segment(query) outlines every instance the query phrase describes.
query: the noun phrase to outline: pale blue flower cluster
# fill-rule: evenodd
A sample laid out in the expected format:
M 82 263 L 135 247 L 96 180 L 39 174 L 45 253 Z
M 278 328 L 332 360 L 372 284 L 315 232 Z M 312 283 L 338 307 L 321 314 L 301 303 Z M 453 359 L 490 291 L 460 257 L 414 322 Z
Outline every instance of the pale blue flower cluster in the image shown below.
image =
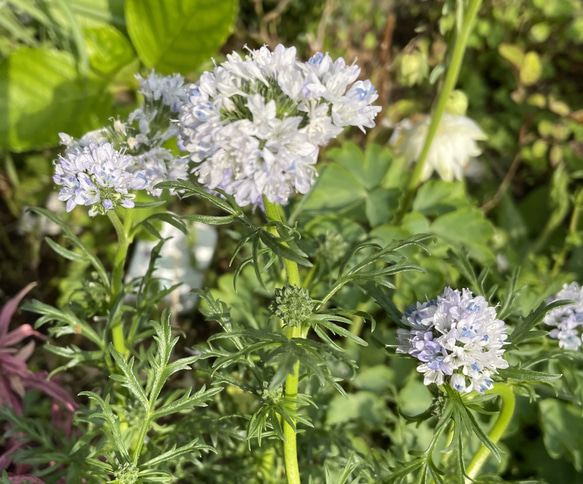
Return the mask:
M 564 284 L 563 288 L 546 302 L 550 303 L 559 300 L 573 300 L 575 304 L 560 307 L 553 309 L 546 314 L 543 320 L 545 324 L 556 328 L 550 331 L 550 337 L 558 339 L 559 347 L 570 350 L 578 350 L 582 344 L 583 318 L 583 288 L 576 282 L 569 284 Z
M 156 184 L 165 181 L 184 180 L 188 178 L 188 159 L 174 154 L 163 146 L 167 140 L 178 135 L 177 125 L 172 122 L 186 96 L 183 77 L 177 74 L 165 77 L 152 72 L 146 79 L 136 76 L 141 85 L 139 91 L 145 98 L 140 107 L 131 113 L 126 123 L 115 119 L 112 126 L 88 133 L 78 140 L 64 133 L 60 134 L 62 144 L 66 146 L 66 151 L 55 163 L 55 183 L 61 186 L 58 199 L 67 202 L 67 212 L 79 205 L 92 206 L 89 212 L 91 216 L 121 207 L 128 208 L 134 207 L 135 190 L 145 190 L 152 195 L 160 197 L 162 190 L 154 188 Z
M 143 189 L 147 183 L 144 171 L 132 171 L 133 163 L 132 157 L 116 151 L 110 143 L 106 142 L 99 143 L 89 142 L 84 146 L 78 146 L 70 148 L 55 164 L 54 182 L 62 187 L 59 193 L 59 200 L 66 201 L 67 211 L 71 211 L 76 205 L 91 206 L 89 215 L 93 216 L 99 213 L 103 214 L 110 210 L 114 210 L 119 207 L 130 208 L 134 207 L 135 194 L 131 191 Z
M 296 49 L 279 45 L 272 51 L 265 47 L 252 51 L 244 58 L 235 53 L 227 56 L 227 61 L 215 67 L 214 72 L 205 72 L 191 90 L 187 101 L 182 106 L 179 118 L 182 145 L 196 164 L 195 171 L 200 183 L 210 189 L 220 189 L 232 195 L 240 206 L 262 203 L 263 195 L 271 202 L 286 203 L 294 190 L 305 194 L 310 190 L 316 175 L 315 165 L 320 147 L 342 132 L 344 126 L 374 127 L 374 118 L 381 108 L 370 105 L 378 96 L 370 81 L 356 81 L 361 70 L 354 64 L 348 66 L 341 57 L 334 62 L 328 54 L 318 53 L 305 63 L 296 60 Z
M 505 341 L 507 337 L 504 322 L 498 319 L 494 308 L 489 306 L 482 296 L 474 296 L 468 289 L 456 290 L 447 287 L 442 295 L 432 300 L 412 306 L 402 318 L 402 323 L 410 328 L 397 330 L 399 345 L 396 352 L 409 354 L 423 363 L 416 368 L 424 377 L 424 385 L 449 383 L 454 389 L 464 393 L 473 391 L 483 393 L 493 387 L 492 376 L 499 369 L 508 368 L 508 363 L 503 358 Z

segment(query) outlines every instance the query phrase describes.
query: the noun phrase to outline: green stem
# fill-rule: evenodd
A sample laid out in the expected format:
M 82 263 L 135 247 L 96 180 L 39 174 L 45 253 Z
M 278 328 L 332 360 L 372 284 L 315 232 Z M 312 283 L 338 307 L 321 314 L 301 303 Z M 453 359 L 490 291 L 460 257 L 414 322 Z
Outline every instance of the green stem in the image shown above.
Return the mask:
M 551 272 L 551 280 L 556 278 L 565 261 L 566 258 L 569 251 L 573 247 L 572 243 L 569 243 L 569 237 L 575 237 L 578 229 L 578 222 L 580 217 L 583 204 L 583 188 L 575 196 L 574 206 L 569 226 L 568 236 L 566 241 L 556 259 Z
M 502 400 L 502 404 L 499 416 L 488 436 L 495 445 L 502 436 L 509 424 L 513 415 L 515 407 L 515 396 L 511 387 L 505 384 L 495 383 L 493 389 L 485 392 L 487 394 L 498 394 Z M 466 473 L 468 477 L 464 483 L 470 484 L 478 474 L 490 453 L 489 449 L 484 445 L 482 445 L 472 459 L 466 469 Z
M 133 210 L 127 210 L 124 225 L 115 211 L 106 212 L 116 231 L 118 239 L 118 245 L 113 267 L 111 287 L 111 305 L 114 305 L 121 291 L 124 273 L 124 267 L 128 251 L 132 238 L 129 234 L 132 226 L 133 218 Z M 125 341 L 121 316 L 121 312 L 119 317 L 111 323 L 113 345 L 122 355 L 127 356 L 128 352 Z
M 290 403 L 289 408 L 292 414 L 292 418 L 293 426 L 283 419 L 283 431 L 285 439 L 283 443 L 284 457 L 284 462 L 288 484 L 300 484 L 300 477 L 297 452 L 297 444 L 296 421 L 297 405 L 295 402 L 298 392 L 299 372 L 299 360 L 293 365 L 293 372 L 287 375 L 285 386 L 285 397 L 292 400 L 295 403 Z M 298 265 L 292 261 L 284 259 L 288 282 L 289 284 L 297 287 L 301 287 Z M 266 197 L 263 197 L 265 212 L 269 221 L 283 222 L 279 206 L 268 201 Z M 298 338 L 305 337 L 302 333 L 302 327 L 290 327 L 288 330 L 288 338 Z
M 408 210 L 414 195 L 419 185 L 422 172 L 430 150 L 432 142 L 437 132 L 441 118 L 444 112 L 450 95 L 456 84 L 464 54 L 474 21 L 480 6 L 482 0 L 469 0 L 461 28 L 458 33 L 445 79 L 434 109 L 432 115 L 427 135 L 422 150 L 411 177 L 402 203 L 396 216 L 396 223 L 400 224 Z

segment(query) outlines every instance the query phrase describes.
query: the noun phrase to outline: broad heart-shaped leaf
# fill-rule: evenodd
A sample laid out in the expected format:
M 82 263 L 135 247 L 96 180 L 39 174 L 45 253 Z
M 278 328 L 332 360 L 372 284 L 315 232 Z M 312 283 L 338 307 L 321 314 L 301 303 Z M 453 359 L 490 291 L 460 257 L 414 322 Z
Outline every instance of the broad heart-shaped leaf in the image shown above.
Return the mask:
M 164 74 L 179 72 L 186 74 L 194 70 L 213 55 L 224 42 L 232 30 L 236 16 L 238 2 L 234 0 L 126 0 L 126 19 L 128 32 L 142 62 Z
M 107 82 L 91 75 L 85 79 L 78 74 L 74 58 L 70 53 L 49 49 L 20 48 L 0 62 L 0 147 L 19 152 L 58 144 L 58 132 L 66 132 L 77 138 L 88 131 L 102 127 L 110 114 L 111 98 L 106 91 Z

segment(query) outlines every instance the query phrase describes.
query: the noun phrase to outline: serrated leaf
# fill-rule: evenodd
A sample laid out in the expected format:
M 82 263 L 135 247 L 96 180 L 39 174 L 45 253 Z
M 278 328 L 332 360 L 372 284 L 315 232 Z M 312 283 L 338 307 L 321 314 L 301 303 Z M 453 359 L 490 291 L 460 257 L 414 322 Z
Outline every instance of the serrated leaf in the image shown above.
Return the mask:
M 142 62 L 148 67 L 165 74 L 177 72 L 188 74 L 218 51 L 231 32 L 235 21 L 238 3 L 234 0 L 222 0 L 218 2 L 210 0 L 132 0 L 127 0 L 125 12 L 128 32 Z
M 128 363 L 118 350 L 110 343 L 110 351 L 119 368 L 123 372 L 123 376 L 113 374 L 109 377 L 121 382 L 124 386 L 130 390 L 147 412 L 150 406 L 147 397 L 133 369 L 133 359 Z

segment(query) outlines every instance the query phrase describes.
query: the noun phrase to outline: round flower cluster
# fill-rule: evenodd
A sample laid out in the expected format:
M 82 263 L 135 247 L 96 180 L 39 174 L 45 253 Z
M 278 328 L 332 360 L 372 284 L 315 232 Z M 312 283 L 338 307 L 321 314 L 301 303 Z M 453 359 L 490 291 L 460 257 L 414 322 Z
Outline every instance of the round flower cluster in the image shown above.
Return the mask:
M 564 284 L 563 289 L 546 302 L 549 303 L 559 300 L 569 299 L 575 301 L 575 304 L 560 307 L 553 309 L 546 314 L 543 320 L 545 324 L 556 328 L 550 331 L 550 336 L 559 340 L 559 347 L 570 350 L 577 350 L 582 346 L 583 316 L 583 288 L 576 282 L 569 284 Z
M 435 170 L 444 181 L 462 180 L 463 176 L 463 171 L 468 165 L 471 158 L 480 155 L 481 151 L 476 142 L 478 140 L 485 140 L 486 136 L 476 123 L 466 116 L 444 113 L 441 119 L 426 160 L 421 175 L 421 181 L 426 181 Z M 408 163 L 415 163 L 421 154 L 431 121 L 431 116 L 427 116 L 413 124 L 410 120 L 406 119 L 399 123 L 389 141 L 391 145 L 396 146 Z
M 210 189 L 220 189 L 234 196 L 239 205 L 262 204 L 262 195 L 273 203 L 286 203 L 294 190 L 306 194 L 313 184 L 316 173 L 315 169 L 319 148 L 342 132 L 344 126 L 374 127 L 374 118 L 382 108 L 371 106 L 378 96 L 370 81 L 356 81 L 361 70 L 354 64 L 348 66 L 341 57 L 334 62 L 328 54 L 317 53 L 306 63 L 296 60 L 296 49 L 278 45 L 272 52 L 266 47 L 251 51 L 244 59 L 236 53 L 227 56 L 227 61 L 215 67 L 213 72 L 205 72 L 192 88 L 188 99 L 182 106 L 179 118 L 182 145 L 197 165 L 195 171 L 201 184 Z
M 160 196 L 162 191 L 153 187 L 160 182 L 170 180 L 184 180 L 188 178 L 188 159 L 174 154 L 162 146 L 169 138 L 176 137 L 178 133 L 176 124 L 172 122 L 186 96 L 183 77 L 176 75 L 164 77 L 152 72 L 146 79 L 136 76 L 141 85 L 139 91 L 145 98 L 141 106 L 130 114 L 127 123 L 115 119 L 110 127 L 90 132 L 77 140 L 64 133 L 60 134 L 62 144 L 66 146 L 66 151 L 55 163 L 55 183 L 61 186 L 58 199 L 67 202 L 67 211 L 71 211 L 76 205 L 92 206 L 89 212 L 91 216 L 121 207 L 130 208 L 134 206 L 135 190 L 145 190 L 151 195 Z
M 67 202 L 66 208 L 69 212 L 77 205 L 92 206 L 89 212 L 90 216 L 116 209 L 120 206 L 126 208 L 132 208 L 134 204 L 133 200 L 136 196 L 130 191 L 143 189 L 147 183 L 144 170 L 132 171 L 134 162 L 132 157 L 116 151 L 110 143 L 104 142 L 100 143 L 90 142 L 84 146 L 74 146 L 67 150 L 64 156 L 60 156 L 59 160 L 55 162 L 55 174 L 52 178 L 56 184 L 62 186 L 58 195 L 59 200 Z
M 409 354 L 423 363 L 416 368 L 424 377 L 424 385 L 434 383 L 440 385 L 447 381 L 454 389 L 465 393 L 473 390 L 482 393 L 493 387 L 491 376 L 499 369 L 508 367 L 507 361 L 503 359 L 505 341 L 507 337 L 504 321 L 496 319 L 496 312 L 481 295 L 474 297 L 469 289 L 455 290 L 447 287 L 442 295 L 432 300 L 412 306 L 402 318 L 402 323 L 411 329 L 398 329 L 398 337 L 399 345 L 396 352 Z

